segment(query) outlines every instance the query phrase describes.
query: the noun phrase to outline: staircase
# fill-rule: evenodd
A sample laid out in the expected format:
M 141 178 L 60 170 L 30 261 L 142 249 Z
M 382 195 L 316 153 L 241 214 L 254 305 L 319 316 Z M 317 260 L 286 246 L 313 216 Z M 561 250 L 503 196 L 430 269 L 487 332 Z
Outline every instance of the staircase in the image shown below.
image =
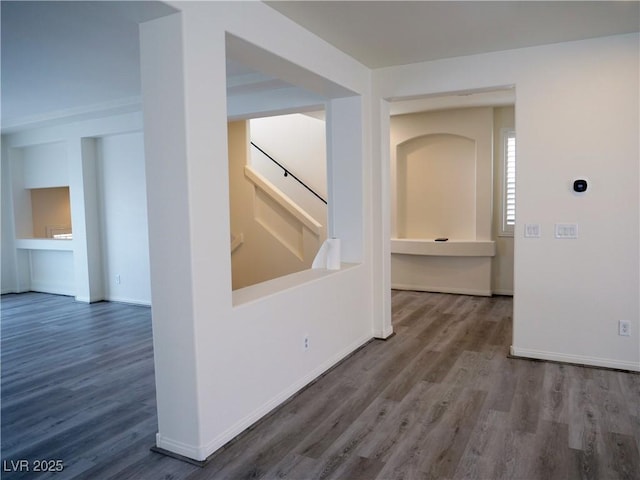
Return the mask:
M 234 290 L 292 273 L 310 268 L 316 254 L 326 237 L 326 225 L 327 205 L 325 200 L 286 166 L 249 140 L 246 122 L 234 122 L 229 124 L 229 160 L 232 248 L 232 280 Z

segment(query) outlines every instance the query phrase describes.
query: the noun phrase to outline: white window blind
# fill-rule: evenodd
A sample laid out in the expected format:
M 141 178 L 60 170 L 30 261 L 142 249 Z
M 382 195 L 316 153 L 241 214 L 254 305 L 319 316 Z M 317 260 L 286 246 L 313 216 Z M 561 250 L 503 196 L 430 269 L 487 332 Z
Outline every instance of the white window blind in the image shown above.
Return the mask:
M 503 196 L 503 233 L 513 233 L 516 217 L 516 186 L 515 182 L 516 176 L 516 140 L 515 131 L 505 131 L 504 140 L 504 173 Z

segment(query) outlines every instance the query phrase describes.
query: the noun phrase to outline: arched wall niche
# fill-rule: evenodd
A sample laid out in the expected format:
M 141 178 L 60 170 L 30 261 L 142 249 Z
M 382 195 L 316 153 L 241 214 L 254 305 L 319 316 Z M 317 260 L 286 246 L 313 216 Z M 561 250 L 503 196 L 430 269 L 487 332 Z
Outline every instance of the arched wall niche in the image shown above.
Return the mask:
M 493 107 L 474 107 L 392 115 L 390 121 L 391 188 L 392 192 L 391 284 L 392 288 L 483 295 L 491 295 L 491 263 L 496 250 L 492 234 L 493 174 Z M 434 242 L 439 237 L 449 238 L 447 242 Z
M 493 166 L 492 155 L 493 109 L 489 107 L 477 107 L 397 115 L 391 117 L 391 138 L 392 238 L 416 238 L 432 240 L 443 235 L 451 240 L 472 241 L 490 241 L 492 237 L 491 227 L 492 217 L 492 180 Z M 429 175 L 434 189 L 444 189 L 461 195 L 452 204 L 437 204 L 452 197 L 438 197 L 423 185 L 421 193 L 414 195 L 417 185 L 410 186 L 408 192 L 405 186 L 420 181 L 419 172 L 428 167 L 438 168 L 437 175 Z M 419 202 L 426 200 L 430 202 L 429 206 L 409 205 L 405 203 L 413 197 Z M 414 218 L 425 213 L 425 208 L 432 208 L 428 227 L 426 220 Z M 427 160 L 420 167 L 418 158 L 439 156 L 439 160 Z M 443 231 L 445 227 L 450 231 Z
M 399 238 L 428 239 L 443 237 L 465 240 L 474 240 L 476 236 L 476 140 L 465 136 L 447 133 L 431 133 L 412 138 L 401 143 L 396 147 L 397 171 L 396 179 L 397 189 L 397 225 Z

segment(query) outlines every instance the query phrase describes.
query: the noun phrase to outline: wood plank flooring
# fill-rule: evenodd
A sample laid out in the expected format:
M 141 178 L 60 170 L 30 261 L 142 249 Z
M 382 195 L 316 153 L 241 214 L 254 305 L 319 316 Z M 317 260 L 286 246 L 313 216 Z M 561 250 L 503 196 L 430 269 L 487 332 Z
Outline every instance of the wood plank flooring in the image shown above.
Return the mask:
M 148 451 L 155 441 L 156 423 L 150 308 L 111 303 L 80 304 L 67 297 L 32 293 L 2 296 L 2 478 L 103 479 L 290 479 L 403 480 L 426 479 L 640 479 L 640 374 L 506 358 L 511 338 L 512 299 L 504 296 L 491 298 L 395 291 L 392 295 L 395 336 L 386 341 L 372 341 L 213 456 L 209 466 L 201 468 Z M 23 458 L 32 468 L 36 459 L 63 460 L 64 470 L 58 473 L 18 472 L 13 466 Z

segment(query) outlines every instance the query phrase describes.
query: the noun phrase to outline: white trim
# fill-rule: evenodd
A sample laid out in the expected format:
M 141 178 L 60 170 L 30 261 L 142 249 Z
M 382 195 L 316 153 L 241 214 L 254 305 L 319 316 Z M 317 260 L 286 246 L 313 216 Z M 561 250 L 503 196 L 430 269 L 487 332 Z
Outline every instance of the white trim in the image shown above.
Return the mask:
M 13 133 L 23 130 L 46 127 L 62 124 L 87 120 L 102 117 L 118 115 L 125 113 L 141 111 L 142 107 L 140 95 L 101 103 L 65 109 L 7 120 L 3 121 L 1 132 L 2 134 Z
M 123 297 L 114 296 L 104 297 L 104 301 L 120 303 L 137 306 L 150 307 L 152 304 L 150 300 L 139 299 Z
M 117 113 L 106 116 L 100 116 L 80 120 L 68 118 L 53 125 L 35 127 L 22 131 L 17 131 L 3 138 L 3 145 L 7 144 L 7 148 L 19 148 L 51 143 L 57 143 L 66 142 L 70 134 L 72 138 L 85 137 L 104 137 L 126 133 L 143 132 L 143 116 L 141 111 L 135 110 L 131 112 Z
M 519 348 L 511 346 L 510 352 L 512 356 L 535 359 L 555 361 L 559 362 L 583 365 L 619 369 L 640 372 L 640 362 L 631 362 L 612 359 L 567 354 L 561 353 Z
M 177 441 L 164 437 L 158 432 L 156 435 L 156 446 L 165 450 L 199 461 L 204 461 L 208 457 L 205 448 Z
M 230 245 L 231 253 L 234 253 L 236 249 L 240 247 L 244 242 L 244 236 L 242 232 L 237 235 L 231 235 L 231 243 Z
M 427 292 L 460 294 L 478 296 L 492 296 L 492 290 L 447 287 L 443 286 L 426 286 L 423 284 L 404 284 L 392 283 L 391 288 L 397 290 L 422 291 Z
M 513 290 L 505 289 L 506 290 L 500 289 L 493 289 L 493 294 L 496 295 L 514 296 L 514 292 Z
M 387 325 L 382 331 L 378 330 L 374 331 L 374 338 L 383 340 L 389 338 L 394 332 L 393 328 L 391 325 Z
M 51 283 L 35 281 L 31 280 L 28 291 L 42 293 L 67 296 L 74 296 L 75 292 L 74 285 L 62 285 L 55 283 Z

